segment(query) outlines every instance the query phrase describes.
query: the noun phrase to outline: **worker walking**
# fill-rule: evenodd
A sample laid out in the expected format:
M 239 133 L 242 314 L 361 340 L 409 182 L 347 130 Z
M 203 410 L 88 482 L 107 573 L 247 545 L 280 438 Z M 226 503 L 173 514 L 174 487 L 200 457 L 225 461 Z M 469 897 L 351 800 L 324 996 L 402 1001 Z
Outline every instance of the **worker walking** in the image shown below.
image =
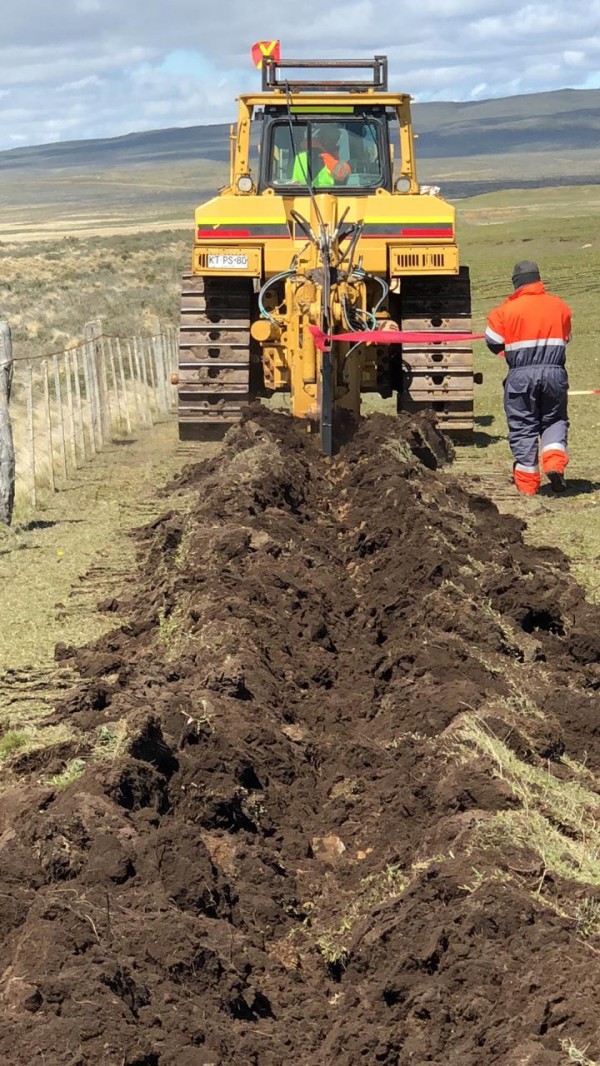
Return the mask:
M 560 298 L 546 292 L 537 263 L 525 260 L 515 265 L 512 277 L 514 292 L 490 313 L 485 335 L 486 343 L 492 352 L 505 355 L 508 371 L 504 384 L 504 406 L 508 425 L 509 441 L 514 460 L 512 477 L 519 492 L 535 496 L 541 485 L 539 462 L 554 491 L 561 492 L 566 488 L 564 473 L 568 462 L 567 444 L 568 420 L 567 414 L 568 380 L 566 369 L 566 346 L 571 336 L 571 309 Z

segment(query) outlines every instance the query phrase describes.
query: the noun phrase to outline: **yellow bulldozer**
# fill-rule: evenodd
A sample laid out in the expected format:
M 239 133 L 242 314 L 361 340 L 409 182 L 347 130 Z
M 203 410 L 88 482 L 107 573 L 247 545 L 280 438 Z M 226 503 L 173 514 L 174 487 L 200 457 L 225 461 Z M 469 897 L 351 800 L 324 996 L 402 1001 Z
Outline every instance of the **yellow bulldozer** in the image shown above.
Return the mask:
M 432 407 L 443 431 L 467 436 L 474 428 L 469 269 L 459 264 L 454 209 L 431 188 L 421 188 L 417 179 L 409 95 L 388 92 L 388 58 L 378 55 L 371 60 L 281 60 L 272 56 L 263 59 L 261 93 L 240 96 L 237 126 L 231 130 L 230 182 L 218 195 L 196 209 L 192 271 L 183 278 L 179 369 L 173 380 L 178 385 L 180 438 L 203 440 L 237 422 L 244 403 L 282 391 L 289 394 L 292 415 L 305 420 L 309 431 L 319 432 L 324 453 L 333 454 L 338 438 L 359 418 L 362 392 L 396 395 L 398 411 Z

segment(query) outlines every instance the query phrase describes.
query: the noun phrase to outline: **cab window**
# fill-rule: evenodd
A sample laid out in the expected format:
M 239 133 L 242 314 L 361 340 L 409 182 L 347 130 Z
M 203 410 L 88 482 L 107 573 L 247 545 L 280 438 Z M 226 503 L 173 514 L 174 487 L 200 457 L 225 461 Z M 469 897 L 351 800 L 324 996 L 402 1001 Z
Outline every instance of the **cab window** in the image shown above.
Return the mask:
M 384 183 L 384 169 L 382 163 L 382 130 L 379 120 L 367 118 L 340 120 L 275 121 L 271 124 L 266 172 L 268 184 L 277 188 L 290 186 L 299 190 L 311 184 L 314 189 L 375 188 Z

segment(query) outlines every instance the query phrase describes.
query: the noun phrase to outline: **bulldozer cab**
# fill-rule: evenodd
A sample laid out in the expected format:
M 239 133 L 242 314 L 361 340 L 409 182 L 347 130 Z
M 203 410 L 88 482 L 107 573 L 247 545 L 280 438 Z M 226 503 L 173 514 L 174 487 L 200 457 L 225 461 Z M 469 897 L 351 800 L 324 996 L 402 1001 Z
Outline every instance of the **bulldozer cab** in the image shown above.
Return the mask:
M 311 117 L 291 114 L 285 117 L 274 116 L 266 122 L 263 135 L 261 189 L 270 188 L 279 193 L 288 191 L 295 196 L 309 191 L 309 187 L 331 191 L 373 192 L 378 188 L 391 189 L 392 179 L 390 161 L 388 119 L 382 109 L 356 109 L 347 118 L 334 114 Z
M 394 193 L 394 141 L 399 147 L 399 177 L 405 181 L 405 191 L 418 192 L 409 96 L 388 92 L 387 57 L 377 56 L 370 60 L 276 60 L 267 56 L 263 66 L 262 93 L 239 97 L 239 123 L 232 143 L 231 188 L 234 195 L 238 192 L 270 193 L 285 197 L 302 197 L 320 191 L 360 198 L 382 191 Z M 259 163 L 250 166 L 250 143 L 260 145 Z M 314 75 L 320 68 L 338 75 L 334 80 L 323 81 Z M 299 79 L 289 74 L 307 68 L 310 76 Z M 370 79 L 357 77 L 357 68 L 369 71 Z

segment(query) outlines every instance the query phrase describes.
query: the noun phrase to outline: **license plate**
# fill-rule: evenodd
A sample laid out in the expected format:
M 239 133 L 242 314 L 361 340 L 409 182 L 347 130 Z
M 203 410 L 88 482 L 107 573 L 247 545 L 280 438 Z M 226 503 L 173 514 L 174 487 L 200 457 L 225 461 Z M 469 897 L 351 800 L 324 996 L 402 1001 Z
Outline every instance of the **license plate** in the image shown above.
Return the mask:
M 248 255 L 242 254 L 232 254 L 221 253 L 217 254 L 208 254 L 208 269 L 223 269 L 244 270 L 248 269 Z

